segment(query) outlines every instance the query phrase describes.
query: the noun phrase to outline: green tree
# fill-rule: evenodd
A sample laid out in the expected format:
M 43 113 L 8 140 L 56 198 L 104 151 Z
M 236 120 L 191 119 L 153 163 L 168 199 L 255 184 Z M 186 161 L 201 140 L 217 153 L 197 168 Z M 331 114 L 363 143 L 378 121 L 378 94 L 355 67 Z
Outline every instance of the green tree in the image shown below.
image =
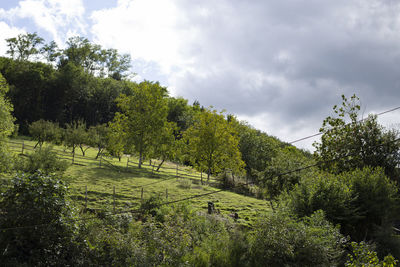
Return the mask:
M 172 122 L 166 122 L 162 130 L 158 136 L 156 136 L 157 140 L 155 141 L 157 145 L 153 146 L 151 153 L 152 156 L 161 160 L 161 161 L 157 167 L 156 172 L 160 169 L 165 160 L 174 160 L 179 152 L 177 145 L 178 140 L 175 139 L 174 133 L 177 129 L 176 123 Z
M 51 41 L 49 44 L 45 44 L 41 49 L 40 51 L 47 61 L 49 63 L 55 62 L 61 55 L 61 51 L 58 47 L 57 43 L 55 41 Z
M 86 128 L 86 123 L 85 123 L 81 120 L 67 124 L 66 129 L 64 135 L 64 144 L 72 149 L 72 154 L 75 155 L 75 150 L 78 146 L 80 148 L 83 156 L 85 156 L 85 151 L 90 147 L 85 146 L 88 142 L 88 136 Z
M 291 170 L 301 169 L 302 167 L 312 165 L 313 161 L 311 157 L 308 157 L 301 151 L 292 146 L 288 146 L 278 150 L 275 157 L 270 160 L 264 170 L 258 173 L 258 181 L 263 188 L 265 188 L 265 195 L 270 201 L 273 208 L 273 201 L 276 200 L 283 191 L 290 191 L 301 179 L 301 177 L 312 175 L 315 168 L 310 168 L 291 172 Z
M 124 131 L 125 126 L 124 128 L 125 117 L 120 113 L 116 113 L 114 118 L 112 122 L 109 122 L 109 130 L 107 136 L 107 147 L 106 145 L 107 150 L 111 155 L 119 157 L 118 158 L 121 162 L 121 158 L 124 152 L 126 145 L 126 135 L 127 135 Z
M 184 135 L 184 137 L 188 145 L 188 153 L 190 162 L 196 166 L 201 170 L 207 170 L 207 181 L 212 173 L 217 173 L 229 169 L 234 173 L 241 173 L 244 166 L 238 146 L 239 140 L 237 133 L 232 125 L 227 121 L 225 119 L 222 113 L 219 113 L 215 110 L 206 110 L 200 113 L 199 113 L 193 125 L 188 128 Z
M 377 117 L 371 115 L 360 121 L 358 113 L 360 109 L 359 100 L 354 94 L 349 100 L 344 96 L 342 96 L 343 102 L 341 107 L 335 106 L 333 107 L 336 117 L 327 117 L 324 121 L 320 132 L 323 133 L 321 139 L 321 143 L 313 143 L 316 149 L 315 156 L 322 169 L 334 173 L 339 173 L 369 166 L 376 167 L 380 166 L 384 168 L 387 175 L 391 178 L 397 180 L 398 172 L 397 167 L 400 162 L 400 142 L 397 141 L 398 133 L 392 130 L 387 130 L 377 123 Z M 347 116 L 350 122 L 346 123 Z
M 56 143 L 60 141 L 62 133 L 62 131 L 57 123 L 55 123 L 41 119 L 30 124 L 29 127 L 29 132 L 32 138 L 37 141 L 35 148 L 39 145 L 40 149 L 41 149 L 44 142 L 52 142 Z
M 103 152 L 103 151 L 107 146 L 108 137 L 109 129 L 106 124 L 99 124 L 101 125 L 91 126 L 88 131 L 88 145 L 95 147 L 99 150 L 96 156 L 96 160 Z
M 166 99 L 167 92 L 166 88 L 162 87 L 157 83 L 146 81 L 134 87 L 134 91 L 132 96 L 121 95 L 117 100 L 118 106 L 121 109 L 122 113 L 116 115 L 118 119 L 113 122 L 115 123 L 120 122 L 122 127 L 118 127 L 125 133 L 127 147 L 138 153 L 139 157 L 139 168 L 141 168 L 142 162 L 145 156 L 151 152 L 152 148 L 156 145 L 160 135 L 162 135 L 167 123 L 167 113 L 168 111 Z
M 273 157 L 275 157 L 279 149 L 282 144 L 278 139 L 267 135 L 267 134 L 253 128 L 245 122 L 238 122 L 235 127 L 236 128 L 240 138 L 239 141 L 239 148 L 242 155 L 242 158 L 246 165 L 245 167 L 246 171 L 248 177 L 257 181 L 258 173 L 264 171 L 266 167 Z
M 23 61 L 29 60 L 30 56 L 39 54 L 40 50 L 37 46 L 44 42 L 44 39 L 40 37 L 35 33 L 28 33 L 26 34 L 19 34 L 17 37 L 6 39 L 7 44 L 8 48 L 7 54 L 11 55 L 11 58 Z

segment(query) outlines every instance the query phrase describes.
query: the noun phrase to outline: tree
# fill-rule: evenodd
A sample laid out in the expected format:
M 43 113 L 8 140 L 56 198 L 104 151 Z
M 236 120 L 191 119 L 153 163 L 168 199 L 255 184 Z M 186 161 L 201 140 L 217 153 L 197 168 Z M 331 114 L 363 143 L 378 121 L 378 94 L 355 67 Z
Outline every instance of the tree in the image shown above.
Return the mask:
M 157 83 L 146 81 L 134 86 L 134 92 L 132 96 L 121 95 L 117 100 L 118 106 L 121 109 L 122 113 L 116 115 L 118 119 L 113 121 L 121 124 L 119 128 L 125 133 L 127 149 L 131 149 L 139 154 L 139 162 L 138 167 L 141 168 L 142 163 L 144 156 L 150 152 L 153 146 L 158 145 L 157 142 L 158 138 L 163 132 L 167 122 L 167 111 L 168 113 L 166 98 L 167 92 L 166 88 L 162 87 Z
M 151 154 L 155 157 L 160 159 L 161 161 L 157 167 L 156 171 L 158 171 L 166 159 L 173 160 L 178 153 L 179 149 L 178 150 L 177 144 L 178 140 L 175 139 L 174 133 L 177 129 L 176 123 L 172 122 L 167 122 L 158 136 L 156 136 L 157 140 L 156 141 L 157 145 L 153 146 Z
M 61 52 L 56 42 L 55 41 L 51 41 L 49 44 L 45 44 L 40 50 L 40 51 L 47 61 L 49 63 L 55 62 L 61 55 Z
M 344 96 L 342 96 L 343 102 L 341 107 L 335 106 L 333 109 L 337 117 L 326 117 L 320 130 L 323 134 L 321 138 L 321 143 L 313 143 L 316 149 L 315 156 L 322 169 L 334 173 L 339 173 L 369 166 L 375 167 L 380 166 L 384 168 L 386 174 L 392 179 L 397 180 L 398 172 L 397 167 L 400 162 L 400 142 L 397 141 L 398 133 L 392 130 L 387 130 L 377 123 L 377 117 L 371 115 L 360 121 L 358 113 L 360 109 L 359 100 L 354 94 L 349 100 Z M 345 120 L 346 116 L 351 120 L 348 124 Z
M 11 135 L 14 129 L 14 119 L 11 113 L 13 111 L 13 107 L 11 103 L 6 99 L 6 94 L 9 89 L 6 81 L 0 72 L 0 172 L 7 170 L 10 167 L 11 161 L 10 155 L 8 154 L 6 142 L 7 137 Z
M 106 147 L 109 153 L 114 156 L 117 156 L 119 160 L 120 161 L 126 146 L 126 132 L 124 132 L 124 125 L 125 117 L 120 113 L 116 113 L 114 118 L 112 122 L 109 122 L 109 130 L 107 136 L 107 145 Z
M 243 170 L 244 164 L 241 159 L 241 155 L 238 147 L 239 139 L 237 133 L 232 125 L 226 121 L 222 113 L 219 113 L 215 110 L 206 110 L 200 113 L 199 113 L 194 124 L 187 129 L 184 134 L 184 138 L 188 145 L 188 153 L 190 162 L 195 165 L 201 170 L 207 170 L 207 181 L 212 173 L 216 173 L 224 170 L 229 169 L 234 173 L 239 173 Z
M 26 34 L 19 34 L 17 37 L 6 39 L 7 45 L 10 49 L 6 52 L 13 58 L 22 61 L 27 61 L 32 55 L 36 55 L 41 51 L 38 49 L 38 45 L 42 44 L 44 41 L 44 39 L 40 37 L 35 33 L 28 33 Z
M 101 155 L 103 151 L 107 146 L 108 137 L 109 129 L 106 124 L 99 124 L 101 125 L 91 126 L 88 131 L 88 145 L 95 147 L 99 150 L 96 156 L 96 159 Z
M 35 148 L 39 145 L 40 150 L 41 149 L 44 142 L 55 142 L 55 143 L 59 142 L 61 138 L 62 132 L 57 123 L 55 123 L 41 119 L 41 120 L 36 121 L 29 125 L 29 132 L 32 138 L 37 141 Z
M 64 142 L 66 146 L 72 148 L 72 154 L 75 155 L 75 150 L 78 146 L 80 148 L 83 156 L 85 156 L 85 152 L 89 147 L 84 147 L 88 142 L 88 135 L 86 129 L 86 123 L 85 123 L 81 120 L 67 124 L 66 127 L 64 139 Z
M 267 135 L 267 134 L 253 128 L 245 122 L 238 122 L 235 127 L 240 137 L 239 142 L 239 148 L 242 155 L 242 158 L 246 165 L 245 168 L 248 177 L 253 179 L 257 179 L 257 173 L 263 171 L 266 167 L 273 157 L 275 157 L 279 149 L 282 144 L 278 139 Z
M 311 168 L 293 172 L 289 171 L 299 169 L 305 166 L 312 165 L 313 162 L 311 158 L 306 156 L 301 150 L 299 150 L 292 146 L 289 146 L 279 150 L 274 157 L 270 160 L 263 171 L 258 172 L 258 181 L 265 189 L 266 196 L 269 200 L 273 208 L 273 203 L 283 191 L 289 191 L 305 176 L 312 175 L 314 170 Z

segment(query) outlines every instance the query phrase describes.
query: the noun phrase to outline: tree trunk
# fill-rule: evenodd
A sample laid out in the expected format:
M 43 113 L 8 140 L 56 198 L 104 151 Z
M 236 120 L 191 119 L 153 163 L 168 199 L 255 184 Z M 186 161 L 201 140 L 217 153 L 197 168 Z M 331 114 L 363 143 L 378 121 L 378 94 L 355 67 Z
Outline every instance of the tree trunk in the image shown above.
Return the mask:
M 211 172 L 211 168 L 208 168 L 207 178 L 207 182 L 208 184 L 209 180 Z
M 158 166 L 156 170 L 158 172 L 163 163 L 164 163 L 165 159 L 163 158 L 161 162 Z
M 98 152 L 95 158 L 95 159 L 99 159 L 98 158 L 100 155 L 102 151 L 102 148 L 98 148 Z
M 81 150 L 83 156 L 85 156 L 85 150 L 84 150 L 82 145 L 79 146 Z
M 139 159 L 138 168 L 140 169 L 142 165 L 142 151 L 140 151 L 139 154 Z

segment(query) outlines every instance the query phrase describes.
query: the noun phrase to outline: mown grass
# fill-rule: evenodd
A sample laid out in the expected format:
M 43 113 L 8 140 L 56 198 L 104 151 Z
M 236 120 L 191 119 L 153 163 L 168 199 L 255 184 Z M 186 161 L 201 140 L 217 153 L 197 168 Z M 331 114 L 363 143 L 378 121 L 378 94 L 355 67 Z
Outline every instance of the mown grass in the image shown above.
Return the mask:
M 167 202 L 179 200 L 199 195 L 220 191 L 216 186 L 217 181 L 214 177 L 209 185 L 202 185 L 200 181 L 201 174 L 193 169 L 183 166 L 178 166 L 178 178 L 177 174 L 177 165 L 169 162 L 165 163 L 158 173 L 147 161 L 140 170 L 135 163 L 138 160 L 134 157 L 129 158 L 125 156 L 120 161 L 116 158 L 110 157 L 94 160 L 97 152 L 94 148 L 88 148 L 85 157 L 81 156 L 80 150 L 76 150 L 74 161 L 65 173 L 65 178 L 69 183 L 72 200 L 80 207 L 85 207 L 87 199 L 87 209 L 113 210 L 115 205 L 115 211 L 120 212 L 126 210 L 138 208 L 141 202 L 143 188 L 143 199 L 158 195 Z M 270 211 L 270 206 L 266 201 L 228 191 L 222 191 L 217 193 L 185 200 L 197 209 L 206 211 L 209 201 L 214 202 L 215 207 L 225 216 L 237 212 L 239 216 L 238 223 L 243 225 L 251 226 L 258 214 Z M 9 147 L 16 153 L 22 153 L 22 143 L 24 147 L 24 154 L 32 152 L 35 142 L 21 139 L 12 139 Z M 54 146 L 60 157 L 72 163 L 71 150 L 60 146 Z

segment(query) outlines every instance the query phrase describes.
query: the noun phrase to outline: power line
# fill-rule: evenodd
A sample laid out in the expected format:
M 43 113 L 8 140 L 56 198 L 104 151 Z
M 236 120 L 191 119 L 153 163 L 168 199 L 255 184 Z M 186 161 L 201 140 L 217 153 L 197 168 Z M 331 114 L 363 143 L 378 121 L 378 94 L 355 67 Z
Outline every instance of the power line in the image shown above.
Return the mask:
M 293 141 L 289 142 L 289 144 L 293 144 L 304 140 L 318 136 L 323 134 L 323 132 L 320 132 L 318 133 L 301 138 Z M 393 109 L 387 110 L 376 114 L 374 115 L 378 116 L 392 112 L 400 109 L 400 105 L 399 107 L 391 108 Z M 368 118 L 364 118 L 362 119 L 357 121 L 357 122 L 361 122 L 367 119 Z M 344 125 L 346 126 L 351 124 L 352 123 L 348 123 Z M 329 129 L 328 131 L 330 131 Z

